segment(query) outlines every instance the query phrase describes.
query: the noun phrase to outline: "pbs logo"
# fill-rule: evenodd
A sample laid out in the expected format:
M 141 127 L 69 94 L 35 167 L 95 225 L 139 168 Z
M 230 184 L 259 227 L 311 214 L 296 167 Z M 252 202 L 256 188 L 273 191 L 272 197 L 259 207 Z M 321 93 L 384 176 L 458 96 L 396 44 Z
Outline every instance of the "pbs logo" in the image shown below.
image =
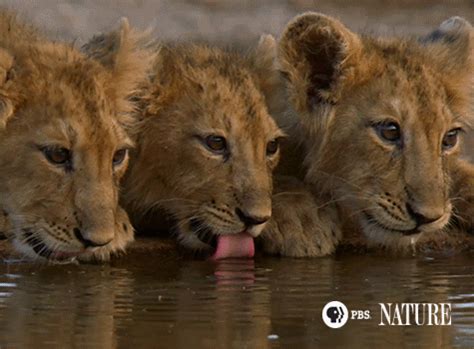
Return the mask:
M 337 301 L 331 301 L 325 305 L 322 311 L 322 318 L 324 322 L 328 327 L 336 329 L 336 328 L 340 328 L 345 325 L 348 320 L 349 316 L 348 308 L 341 302 Z

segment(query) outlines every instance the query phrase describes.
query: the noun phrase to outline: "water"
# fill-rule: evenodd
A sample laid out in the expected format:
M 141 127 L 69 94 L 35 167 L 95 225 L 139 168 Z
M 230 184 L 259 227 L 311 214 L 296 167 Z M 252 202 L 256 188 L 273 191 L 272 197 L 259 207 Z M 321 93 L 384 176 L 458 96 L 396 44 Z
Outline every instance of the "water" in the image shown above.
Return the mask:
M 33 347 L 38 348 L 71 347 L 123 348 L 142 347 L 167 348 L 255 348 L 384 347 L 394 346 L 435 348 L 450 346 L 474 347 L 474 275 L 473 255 L 468 254 L 446 257 L 415 257 L 403 258 L 347 254 L 317 259 L 286 259 L 259 257 L 254 260 L 230 260 L 219 263 L 191 260 L 155 253 L 123 260 L 111 265 L 80 265 L 36 266 L 25 264 L 4 264 L 0 266 L 0 348 Z M 380 327 L 380 302 L 452 302 L 452 326 Z M 329 329 L 321 320 L 322 307 L 330 300 L 342 301 L 351 309 L 370 310 L 371 320 L 350 320 L 341 330 Z

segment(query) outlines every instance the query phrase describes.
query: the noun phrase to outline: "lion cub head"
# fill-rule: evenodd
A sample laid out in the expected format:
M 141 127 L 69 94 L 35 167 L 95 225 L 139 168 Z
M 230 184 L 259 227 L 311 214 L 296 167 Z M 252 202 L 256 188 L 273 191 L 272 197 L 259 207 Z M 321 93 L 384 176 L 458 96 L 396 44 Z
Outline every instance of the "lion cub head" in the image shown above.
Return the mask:
M 134 236 L 126 213 L 118 205 L 118 181 L 126 170 L 128 159 L 128 150 L 133 144 L 126 132 L 131 106 L 126 98 L 134 89 L 140 76 L 145 75 L 146 55 L 134 48 L 134 37 L 126 22 L 115 35 L 121 38 L 107 61 L 101 63 L 82 54 L 69 45 L 49 42 L 32 34 L 33 30 L 19 23 L 13 15 L 2 13 L 0 19 L 0 146 L 0 206 L 8 220 L 9 227 L 6 233 L 19 251 L 34 258 L 52 260 L 67 260 L 73 257 L 107 259 L 110 253 L 122 249 Z
M 272 171 L 278 162 L 279 154 L 279 140 L 283 135 L 269 114 L 266 101 L 275 96 L 266 95 L 278 81 L 278 76 L 273 69 L 276 45 L 271 37 L 263 37 L 256 51 L 246 56 L 200 45 L 185 44 L 173 47 L 162 47 L 156 65 L 155 74 L 141 99 L 141 126 L 137 138 L 137 147 L 131 158 L 130 170 L 125 181 L 124 200 L 139 226 L 142 213 L 163 209 L 172 217 L 180 241 L 188 248 L 217 252 L 217 256 L 231 253 L 253 255 L 253 237 L 258 236 L 271 215 Z
M 452 214 L 452 202 L 456 199 L 450 196 L 450 167 L 459 155 L 460 136 L 471 120 L 469 110 L 473 64 L 473 40 L 472 27 L 462 18 L 450 18 L 430 35 L 421 39 L 376 39 L 355 34 L 335 19 L 316 13 L 309 13 L 298 17 L 289 24 L 281 39 L 279 53 L 281 68 L 289 83 L 290 98 L 299 120 L 297 127 L 307 149 L 306 163 L 307 169 L 306 180 L 314 185 L 315 193 L 326 195 L 329 201 L 338 203 L 346 210 L 347 216 L 356 218 L 371 241 L 389 245 L 408 242 L 419 233 L 438 231 L 446 227 Z

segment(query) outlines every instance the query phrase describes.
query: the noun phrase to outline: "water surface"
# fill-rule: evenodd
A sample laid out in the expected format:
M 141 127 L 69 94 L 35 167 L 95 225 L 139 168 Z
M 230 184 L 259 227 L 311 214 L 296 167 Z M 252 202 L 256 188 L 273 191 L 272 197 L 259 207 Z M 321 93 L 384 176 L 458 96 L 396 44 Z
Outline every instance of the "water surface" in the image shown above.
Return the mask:
M 290 348 L 395 346 L 418 347 L 474 346 L 474 255 L 467 254 L 447 257 L 411 257 L 403 258 L 345 254 L 317 259 L 299 259 L 259 257 L 255 260 L 229 260 L 218 263 L 147 254 L 140 258 L 109 265 L 75 265 L 35 266 L 22 263 L 5 263 L 0 266 L 0 348 L 24 347 L 47 348 L 72 346 L 106 348 L 154 347 L 159 348 Z M 380 302 L 452 302 L 452 325 L 443 327 L 380 327 Z M 371 310 L 371 320 L 350 321 L 342 328 L 337 330 L 326 327 L 321 318 L 322 307 L 330 300 L 342 301 L 351 309 Z

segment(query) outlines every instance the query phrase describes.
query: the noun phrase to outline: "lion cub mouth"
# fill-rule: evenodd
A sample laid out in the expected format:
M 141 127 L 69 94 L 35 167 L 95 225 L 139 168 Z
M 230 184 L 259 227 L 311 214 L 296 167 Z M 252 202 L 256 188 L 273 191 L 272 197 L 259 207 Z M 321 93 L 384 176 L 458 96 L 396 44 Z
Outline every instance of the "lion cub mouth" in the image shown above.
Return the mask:
M 249 233 L 245 231 L 235 234 L 215 234 L 212 229 L 199 219 L 192 219 L 190 223 L 191 229 L 199 240 L 212 248 L 212 252 L 209 259 L 214 261 L 229 258 L 253 258 L 255 253 L 254 239 Z
M 65 262 L 73 259 L 81 254 L 80 252 L 70 252 L 60 251 L 49 248 L 45 242 L 41 238 L 36 235 L 30 230 L 24 230 L 24 240 L 33 250 L 37 255 L 51 261 L 61 262 Z
M 381 230 L 386 231 L 393 233 L 397 233 L 401 234 L 405 236 L 409 236 L 419 234 L 422 232 L 416 228 L 408 230 L 403 230 L 393 229 L 386 226 L 382 224 L 372 215 L 365 211 L 362 213 L 364 213 L 365 219 L 368 225 L 374 226 L 381 229 Z

